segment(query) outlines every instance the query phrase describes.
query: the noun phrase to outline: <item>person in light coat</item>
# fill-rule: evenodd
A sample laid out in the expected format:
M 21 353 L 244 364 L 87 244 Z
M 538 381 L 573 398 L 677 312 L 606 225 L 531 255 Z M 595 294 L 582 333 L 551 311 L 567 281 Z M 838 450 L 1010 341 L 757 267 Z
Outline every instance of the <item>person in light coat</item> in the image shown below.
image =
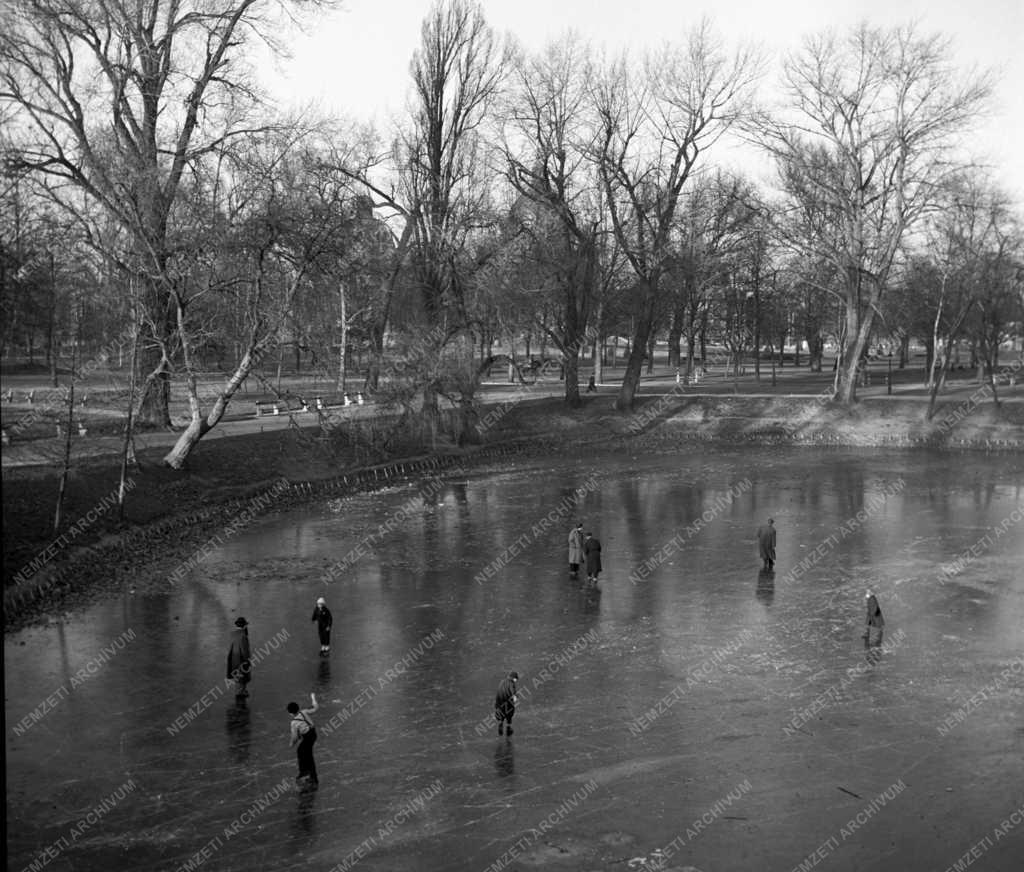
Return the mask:
M 578 523 L 570 532 L 568 538 L 568 559 L 571 576 L 575 577 L 578 575 L 579 567 L 583 560 L 583 531 L 582 524 Z

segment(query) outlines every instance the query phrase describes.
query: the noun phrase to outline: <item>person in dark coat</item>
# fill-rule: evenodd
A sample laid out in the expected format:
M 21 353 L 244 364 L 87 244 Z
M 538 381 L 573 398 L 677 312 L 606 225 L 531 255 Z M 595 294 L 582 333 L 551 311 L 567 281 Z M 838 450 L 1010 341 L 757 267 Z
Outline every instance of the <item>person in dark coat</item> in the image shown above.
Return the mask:
M 763 562 L 763 569 L 768 570 L 773 570 L 776 554 L 776 532 L 773 519 L 769 518 L 767 524 L 758 528 L 757 535 L 760 556 Z
M 570 532 L 568 538 L 568 556 L 570 572 L 573 577 L 577 576 L 580 563 L 583 562 L 583 535 L 582 524 L 578 523 Z
M 234 681 L 236 686 L 236 696 L 248 696 L 247 686 L 252 676 L 251 670 L 250 647 L 248 635 L 248 623 L 244 617 L 238 617 L 235 621 L 235 629 L 232 633 L 231 642 L 227 659 L 227 678 Z
M 330 646 L 330 637 L 333 620 L 331 612 L 327 607 L 325 599 L 321 597 L 317 599 L 315 610 L 314 610 L 311 620 L 317 623 L 317 627 L 320 643 L 320 655 L 325 656 L 329 654 Z
M 511 736 L 513 731 L 511 722 L 515 712 L 518 672 L 512 671 L 500 682 L 495 699 L 495 719 L 498 723 L 498 734 L 503 735 L 504 722 L 508 721 L 507 735 Z
M 311 785 L 318 785 L 318 777 L 313 752 L 313 746 L 318 738 L 315 726 L 309 716 L 319 709 L 314 693 L 310 693 L 312 705 L 309 709 L 301 709 L 296 702 L 290 702 L 287 706 L 287 710 L 291 716 L 291 733 L 290 746 L 297 746 L 296 754 L 299 770 L 296 781 L 308 776 Z
M 870 644 L 881 645 L 885 622 L 877 598 L 870 589 L 865 594 L 866 606 L 866 627 L 862 637 Z M 873 635 L 878 637 L 873 639 Z
M 588 532 L 584 543 L 584 551 L 587 575 L 587 580 L 592 581 L 596 583 L 599 575 L 602 570 L 601 555 L 601 543 Z

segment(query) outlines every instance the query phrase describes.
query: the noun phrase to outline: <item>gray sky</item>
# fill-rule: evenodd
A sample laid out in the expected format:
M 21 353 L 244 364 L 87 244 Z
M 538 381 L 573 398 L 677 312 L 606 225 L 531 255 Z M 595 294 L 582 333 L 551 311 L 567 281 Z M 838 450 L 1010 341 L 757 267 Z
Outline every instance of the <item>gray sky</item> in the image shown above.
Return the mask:
M 679 37 L 706 15 L 729 44 L 752 40 L 761 44 L 771 63 L 799 44 L 803 35 L 830 27 L 842 30 L 864 19 L 873 25 L 890 26 L 916 21 L 925 32 L 939 32 L 953 37 L 957 63 L 967 69 L 973 65 L 995 68 L 999 76 L 991 116 L 980 121 L 969 146 L 974 156 L 993 165 L 995 180 L 1024 207 L 1024 157 L 1020 156 L 1024 127 L 1024 3 L 1019 0 L 861 0 L 855 3 L 830 0 L 728 0 L 683 2 L 671 0 L 484 0 L 488 21 L 497 31 L 513 33 L 526 49 L 537 48 L 571 28 L 597 45 L 613 49 L 654 45 Z M 409 83 L 409 60 L 418 43 L 421 22 L 431 4 L 429 0 L 346 0 L 341 10 L 318 17 L 308 31 L 288 40 L 293 56 L 265 72 L 266 84 L 282 102 L 316 103 L 329 112 L 376 122 L 385 129 L 392 114 L 403 110 Z M 771 73 L 764 82 L 764 96 L 770 98 Z

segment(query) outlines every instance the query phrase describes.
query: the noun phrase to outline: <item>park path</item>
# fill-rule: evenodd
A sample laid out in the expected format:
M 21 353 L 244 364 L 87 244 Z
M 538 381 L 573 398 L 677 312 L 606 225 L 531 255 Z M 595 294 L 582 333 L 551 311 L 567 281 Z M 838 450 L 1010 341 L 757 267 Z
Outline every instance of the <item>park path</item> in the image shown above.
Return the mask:
M 759 381 L 750 373 L 737 377 L 717 372 L 696 385 L 677 384 L 673 369 L 642 376 L 638 397 L 654 397 L 674 394 L 691 399 L 729 396 L 756 399 L 773 399 L 821 396 L 831 385 L 830 373 L 811 373 L 806 370 L 778 370 L 775 375 L 766 367 Z M 290 427 L 311 428 L 318 425 L 317 412 L 294 412 L 278 415 L 264 413 L 259 416 L 248 410 L 253 402 L 236 399 L 225 418 L 203 439 L 210 440 L 286 429 Z M 65 440 L 54 437 L 11 442 L 3 447 L 2 468 L 10 468 L 45 465 L 62 462 Z M 563 395 L 564 385 L 559 379 L 549 379 L 526 385 L 515 385 L 497 381 L 483 382 L 479 395 L 485 406 Z M 927 391 L 921 382 L 897 383 L 889 395 L 883 375 L 870 386 L 857 389 L 859 399 L 865 401 L 906 400 L 927 403 Z M 73 458 L 119 456 L 123 447 L 123 436 L 87 436 L 73 440 Z M 180 430 L 138 432 L 135 436 L 136 451 L 173 447 L 180 435 Z M 326 416 L 343 421 L 370 417 L 378 413 L 378 407 L 372 402 L 364 405 L 336 406 L 323 410 Z M 945 403 L 968 401 L 972 394 L 986 387 L 973 382 L 955 382 L 947 387 L 941 398 Z M 34 408 L 25 402 L 5 403 L 3 407 L 5 429 Z M 1014 403 L 1024 402 L 1024 386 L 1002 387 L 999 400 Z M 602 382 L 596 396 L 611 399 L 620 387 L 616 380 Z M 605 372 L 614 379 L 622 370 L 616 369 Z

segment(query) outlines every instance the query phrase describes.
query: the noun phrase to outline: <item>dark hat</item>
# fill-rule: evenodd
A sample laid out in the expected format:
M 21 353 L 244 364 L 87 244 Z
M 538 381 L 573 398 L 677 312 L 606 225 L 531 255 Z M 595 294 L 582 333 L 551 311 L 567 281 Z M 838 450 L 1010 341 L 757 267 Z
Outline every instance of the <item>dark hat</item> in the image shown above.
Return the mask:
M 245 627 L 249 624 L 244 617 L 238 617 L 235 621 L 235 626 L 240 628 Z
M 511 671 L 508 676 L 509 678 L 514 680 L 518 680 L 519 676 L 518 677 L 518 672 L 514 671 Z

